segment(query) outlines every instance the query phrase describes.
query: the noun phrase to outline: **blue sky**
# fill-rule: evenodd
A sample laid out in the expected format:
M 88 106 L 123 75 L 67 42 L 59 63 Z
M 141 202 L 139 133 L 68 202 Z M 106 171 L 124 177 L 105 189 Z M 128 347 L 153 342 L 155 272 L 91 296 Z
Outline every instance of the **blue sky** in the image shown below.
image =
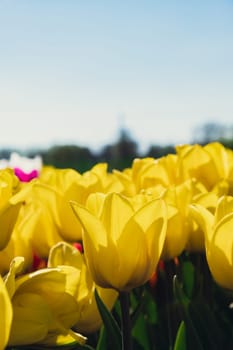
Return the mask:
M 194 127 L 210 121 L 233 124 L 233 1 L 229 0 L 196 1 L 117 0 L 0 0 L 0 114 L 1 130 L 0 147 L 15 146 L 23 148 L 36 147 L 47 147 L 53 144 L 74 143 L 96 149 L 117 139 L 119 127 L 123 126 L 129 129 L 133 138 L 144 148 L 151 144 L 161 144 L 190 142 Z

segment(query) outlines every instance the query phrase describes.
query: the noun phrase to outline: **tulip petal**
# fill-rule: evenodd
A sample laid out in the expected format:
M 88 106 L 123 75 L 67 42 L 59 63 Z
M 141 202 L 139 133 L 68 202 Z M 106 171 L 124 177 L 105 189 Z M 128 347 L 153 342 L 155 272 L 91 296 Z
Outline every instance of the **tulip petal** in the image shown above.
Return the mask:
M 147 203 L 133 215 L 126 225 L 117 243 L 120 264 L 118 272 L 119 276 L 115 276 L 116 281 L 118 281 L 118 290 L 129 290 L 138 285 L 142 285 L 148 280 L 155 269 L 162 251 L 165 238 L 166 230 L 165 224 L 166 222 L 166 207 L 164 201 L 160 200 L 156 200 Z
M 48 331 L 49 325 L 52 319 L 52 316 L 49 309 L 47 304 L 39 294 L 26 293 L 15 295 L 12 301 L 14 310 L 13 319 L 9 342 L 9 345 L 23 345 L 32 344 L 37 342 L 41 340 L 47 335 Z
M 0 211 L 1 229 L 0 249 L 1 250 L 7 245 L 16 222 L 19 211 L 22 204 L 23 203 L 18 203 L 14 205 L 9 204 Z
M 79 333 L 76 332 L 71 330 L 72 329 L 67 329 L 63 327 L 57 323 L 56 325 L 59 330 L 59 333 L 57 333 L 57 330 L 53 332 L 51 330 L 43 341 L 40 341 L 40 344 L 45 344 L 47 348 L 50 344 L 50 346 L 54 346 L 54 344 L 57 346 L 61 346 L 70 345 L 78 343 L 82 345 L 84 345 L 87 339 L 87 338 Z
M 161 255 L 163 248 L 165 238 L 167 223 L 167 208 L 165 202 L 162 200 L 154 200 L 144 205 L 140 210 L 136 212 L 134 218 L 139 224 L 146 235 L 148 249 L 149 255 L 151 258 L 155 256 L 157 261 L 157 257 Z
M 75 248 L 70 244 L 65 242 L 59 242 L 51 248 L 49 254 L 47 266 L 50 267 L 57 267 L 60 265 L 68 265 L 76 267 L 77 269 L 81 269 L 83 261 L 83 259 L 81 253 Z
M 215 216 L 215 223 L 218 223 L 222 218 L 228 214 L 232 213 L 233 211 L 233 197 L 229 196 L 221 196 L 217 204 Z
M 93 215 L 84 207 L 76 203 L 72 202 L 72 207 L 74 211 L 84 228 L 83 238 L 83 242 L 85 255 L 87 259 L 87 264 L 96 283 L 103 287 L 112 287 L 107 283 L 109 276 L 116 272 L 116 267 L 118 266 L 118 262 L 116 258 L 115 246 L 111 240 L 108 243 L 107 238 L 107 234 L 103 225 L 101 221 Z M 103 263 L 105 265 L 105 269 L 100 268 Z
M 9 271 L 5 278 L 5 284 L 11 299 L 14 294 L 16 289 L 16 284 L 15 279 L 17 274 L 21 272 L 24 265 L 24 258 L 22 257 L 15 257 L 11 262 Z
M 106 196 L 105 201 L 101 215 L 101 221 L 102 221 L 108 236 L 108 244 L 110 239 L 114 241 L 112 242 L 116 242 L 120 236 L 125 226 L 129 219 L 134 213 L 133 209 L 129 201 L 124 197 L 116 193 L 112 193 Z
M 208 253 L 207 257 L 209 266 L 215 280 L 223 287 L 233 290 L 233 247 L 232 243 L 233 241 L 233 212 L 224 217 L 216 226 L 212 240 L 209 245 L 208 249 Z
M 88 196 L 86 203 L 86 207 L 92 214 L 97 216 L 98 217 L 100 216 L 100 212 L 101 212 L 104 201 L 106 196 L 102 193 L 100 193 L 96 192 L 98 193 L 93 193 Z
M 0 326 L 1 331 L 0 340 L 0 349 L 4 349 L 7 344 L 9 337 L 11 326 L 13 313 L 12 310 L 12 305 L 6 287 L 0 275 L 0 311 L 1 309 Z
M 22 276 L 17 278 L 15 285 L 16 289 L 20 288 L 21 292 L 27 291 L 30 289 L 31 292 L 38 293 L 45 293 L 49 298 L 50 293 L 55 291 L 58 293 L 62 293 L 65 291 L 65 287 L 66 275 L 62 274 L 60 269 L 58 268 L 49 269 L 45 268 L 46 269 L 41 269 L 31 273 Z
M 229 265 L 232 266 L 233 264 L 233 255 L 232 257 L 233 251 L 233 244 L 232 246 L 233 238 L 233 213 L 227 215 L 219 222 L 215 228 L 214 234 L 211 243 L 211 247 L 213 244 L 222 250 L 227 259 Z M 233 276 L 233 269 L 232 271 L 232 278 Z
M 107 246 L 107 237 L 106 232 L 103 226 L 103 225 L 98 218 L 97 218 L 92 214 L 84 207 L 75 202 L 72 201 L 71 204 L 74 211 L 74 212 L 81 223 L 85 230 L 90 236 L 96 249 L 98 249 L 98 245 L 101 244 L 99 245 Z
M 205 235 L 206 240 L 207 238 L 207 243 L 211 240 L 212 236 L 212 230 L 214 223 L 214 215 L 208 210 L 202 206 L 198 204 L 191 204 L 193 205 L 189 205 L 190 213 L 191 217 L 196 221 L 201 228 Z
M 137 222 L 132 219 L 128 222 L 119 239 L 117 243 L 117 248 L 119 256 L 119 264 L 116 271 L 111 275 L 112 284 L 114 288 L 120 291 L 128 291 L 137 286 L 145 283 L 148 278 L 149 280 L 150 273 L 148 277 L 148 265 L 149 259 L 147 247 L 146 237 L 140 226 Z

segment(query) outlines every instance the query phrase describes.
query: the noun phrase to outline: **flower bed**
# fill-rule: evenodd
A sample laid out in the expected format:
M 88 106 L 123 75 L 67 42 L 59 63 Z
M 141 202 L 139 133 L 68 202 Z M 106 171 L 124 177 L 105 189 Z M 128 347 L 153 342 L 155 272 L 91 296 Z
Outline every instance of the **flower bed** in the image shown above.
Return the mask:
M 182 145 L 176 147 L 176 153 L 158 159 L 150 158 L 135 159 L 130 168 L 108 172 L 108 163 L 99 163 L 83 174 L 73 169 L 60 169 L 42 165 L 25 170 L 19 159 L 17 165 L 8 164 L 0 172 L 1 199 L 0 208 L 1 233 L 0 240 L 0 268 L 1 272 L 0 287 L 1 319 L 0 349 L 40 349 L 44 348 L 79 349 L 156 349 L 160 350 L 233 349 L 233 151 L 216 142 L 205 145 Z

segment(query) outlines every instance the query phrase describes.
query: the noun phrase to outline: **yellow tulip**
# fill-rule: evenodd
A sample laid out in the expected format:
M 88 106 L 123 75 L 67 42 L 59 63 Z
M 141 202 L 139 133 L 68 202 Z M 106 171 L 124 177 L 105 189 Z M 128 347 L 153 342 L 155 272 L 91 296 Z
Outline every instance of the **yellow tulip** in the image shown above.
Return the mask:
M 7 205 L 3 208 L 0 211 L 0 223 L 1 227 L 0 250 L 4 248 L 7 244 L 9 241 L 14 227 L 16 222 L 21 205 L 21 203 L 12 204 L 10 200 Z
M 190 210 L 193 217 L 197 222 L 199 224 L 205 235 L 206 253 L 207 260 L 211 273 L 218 284 L 225 288 L 233 290 L 233 197 L 229 196 L 223 196 L 218 201 L 215 213 L 213 214 L 208 210 L 202 206 L 197 204 L 191 206 Z
M 32 234 L 37 226 L 38 220 L 40 213 L 38 209 L 34 206 L 30 205 L 22 205 L 19 212 L 18 217 L 9 241 L 7 245 L 0 253 L 0 273 L 5 274 L 8 272 L 10 264 L 13 258 L 20 256 L 24 257 L 24 267 L 27 271 L 31 269 L 33 259 L 32 240 Z
M 44 344 L 49 346 L 56 345 L 60 345 L 76 341 L 84 343 L 86 338 L 79 334 L 71 330 L 77 319 L 77 303 L 74 297 L 70 293 L 70 288 L 67 284 L 67 280 L 71 280 L 70 274 L 74 284 L 78 284 L 78 280 L 75 276 L 75 269 L 71 267 L 51 269 L 45 268 L 32 273 L 17 277 L 16 275 L 22 270 L 23 258 L 18 257 L 13 260 L 5 281 L 7 289 L 12 301 L 13 313 L 12 325 L 8 344 L 9 346 L 22 345 L 28 345 L 36 343 Z
M 58 205 L 54 191 L 48 186 L 39 187 L 40 180 L 36 179 L 30 183 L 26 183 L 22 190 L 16 194 L 13 198 L 15 197 L 19 200 L 23 201 L 24 204 L 21 209 L 19 215 L 13 234 L 14 235 L 16 230 L 18 236 L 23 235 L 23 240 L 30 244 L 31 253 L 35 253 L 42 258 L 47 258 L 51 247 L 58 242 L 62 240 L 61 236 L 59 234 L 59 228 Z M 18 252 L 19 248 L 16 248 L 15 253 L 25 256 L 24 252 Z M 46 235 L 41 233 L 46 232 Z
M 35 254 L 39 257 L 43 259 L 47 259 L 51 247 L 58 242 L 62 240 L 62 239 L 59 233 L 59 230 L 54 219 L 54 217 L 49 209 L 49 200 L 47 204 L 45 199 L 44 201 L 35 200 L 34 202 L 28 204 L 28 211 L 30 210 L 29 205 L 31 204 L 32 208 L 34 208 L 34 212 L 29 219 L 29 223 L 31 223 L 31 231 L 28 232 L 28 237 L 30 233 L 30 240 L 32 249 Z M 32 226 L 35 222 L 36 220 L 36 225 Z
M 162 186 L 167 186 L 171 184 L 176 183 L 176 173 L 175 173 L 177 157 L 176 155 L 170 155 L 158 159 L 150 158 L 144 158 L 140 159 L 136 158 L 133 162 L 131 169 L 126 169 L 121 172 L 117 170 L 114 170 L 114 173 L 118 178 L 122 184 L 124 190 L 120 191 L 125 195 L 130 196 L 134 196 L 142 190 L 159 185 Z
M 79 281 L 75 286 L 70 280 L 70 293 L 76 297 L 78 308 L 78 317 L 73 329 L 74 329 L 83 334 L 89 334 L 99 329 L 103 323 L 95 300 L 94 291 L 96 288 L 99 295 L 107 308 L 111 310 L 118 296 L 118 293 L 112 289 L 103 288 L 96 286 L 85 263 L 85 257 L 78 250 L 68 243 L 61 242 L 52 247 L 51 249 L 48 261 L 48 267 L 57 267 L 65 265 L 75 267 L 76 272 L 76 276 L 79 276 Z
M 143 189 L 151 187 L 158 185 L 166 186 L 166 187 L 171 185 L 178 184 L 177 163 L 178 159 L 177 155 L 173 154 L 168 154 L 168 155 L 160 158 L 149 161 L 152 158 L 144 158 L 147 159 L 147 165 L 142 167 L 141 171 L 139 172 L 137 177 L 135 177 L 135 170 L 133 173 L 133 178 L 135 179 L 137 178 L 137 183 L 139 184 L 138 188 Z M 134 161 L 133 166 L 133 170 L 136 165 Z M 144 160 L 140 160 L 140 162 L 142 161 Z
M 203 190 L 199 183 L 194 180 L 189 180 L 177 185 L 169 186 L 166 190 L 162 190 L 160 196 L 165 202 L 167 206 L 167 225 L 166 236 L 163 249 L 161 258 L 165 260 L 173 259 L 181 254 L 185 249 L 189 237 L 189 233 L 190 227 L 189 223 L 188 206 L 192 200 L 193 196 L 199 194 L 201 190 Z M 149 190 L 153 193 L 153 187 Z
M 108 172 L 108 168 L 107 170 L 108 164 L 106 163 L 99 163 L 92 167 L 91 172 L 92 173 L 96 175 L 99 181 L 99 187 L 95 189 L 100 192 L 106 193 L 111 192 L 120 192 L 124 189 L 121 183 L 117 177 L 112 173 Z
M 193 177 L 204 184 L 207 190 L 211 191 L 220 181 L 225 180 L 231 183 L 229 191 L 232 191 L 232 183 L 233 165 L 233 154 L 232 150 L 227 150 L 224 146 L 217 142 L 215 142 L 202 146 L 197 144 L 193 145 L 185 145 L 177 146 L 176 149 L 179 159 L 179 170 L 181 178 L 185 180 Z
M 0 170 L 0 224 L 1 228 L 0 245 L 0 250 L 4 248 L 7 244 L 9 240 L 16 221 L 21 206 L 21 202 L 18 198 L 16 193 L 20 188 L 19 182 L 16 177 L 10 169 Z
M 206 247 L 205 242 L 205 236 L 203 231 L 198 223 L 193 219 L 192 215 L 188 215 L 188 221 L 187 225 L 188 233 L 188 238 L 186 246 L 186 250 L 192 252 L 205 252 Z M 217 205 L 218 197 L 214 192 L 203 192 L 205 193 L 200 193 L 194 196 L 193 197 L 191 202 L 195 205 L 199 205 L 202 206 L 207 209 L 213 214 L 214 214 Z
M 8 294 L 7 290 L 1 276 L 0 277 L 0 308 L 1 312 L 0 323 L 0 327 L 1 331 L 0 336 L 0 350 L 1 350 L 5 349 L 6 345 L 7 345 L 11 328 L 12 318 L 12 313 L 13 315 L 11 301 Z
M 113 288 L 119 291 L 128 291 L 148 281 L 156 267 L 162 251 L 166 232 L 166 206 L 162 200 L 155 200 L 147 203 L 136 212 L 128 199 L 117 193 L 111 193 L 106 195 L 98 214 L 95 215 L 86 208 L 74 202 L 72 204 L 73 209 L 84 228 L 83 237 L 84 250 L 88 265 L 95 283 L 104 288 Z
M 109 191 L 120 191 L 121 187 L 120 183 L 117 179 L 113 174 L 107 173 L 107 163 L 99 163 L 92 168 L 88 171 L 84 172 L 81 177 L 71 183 L 67 189 L 63 192 L 62 197 L 60 201 L 59 214 L 60 216 L 61 228 L 60 232 L 64 240 L 72 242 L 81 240 L 82 236 L 82 229 L 79 222 L 76 218 L 70 205 L 70 200 L 76 201 L 84 206 L 90 193 L 93 193 L 97 191 L 105 193 Z
M 81 175 L 76 171 L 72 169 L 46 169 L 38 181 L 34 183 L 34 191 L 38 192 L 36 198 L 41 200 L 44 196 L 47 207 L 51 213 L 58 232 L 62 239 L 71 242 L 75 242 L 81 240 L 82 236 L 82 228 L 79 222 L 76 218 L 70 205 L 70 199 L 84 205 L 90 193 L 98 191 L 103 193 L 114 190 L 116 191 L 120 191 L 122 187 L 118 179 L 112 174 L 107 173 L 107 163 L 99 163 L 90 170 Z M 54 242 L 55 245 L 58 242 Z
M 203 147 L 205 151 L 207 151 L 213 161 L 215 165 L 219 180 L 222 179 L 230 180 L 231 179 L 230 175 L 233 173 L 233 152 L 232 150 L 225 147 L 220 143 L 218 142 L 213 142 L 208 144 Z

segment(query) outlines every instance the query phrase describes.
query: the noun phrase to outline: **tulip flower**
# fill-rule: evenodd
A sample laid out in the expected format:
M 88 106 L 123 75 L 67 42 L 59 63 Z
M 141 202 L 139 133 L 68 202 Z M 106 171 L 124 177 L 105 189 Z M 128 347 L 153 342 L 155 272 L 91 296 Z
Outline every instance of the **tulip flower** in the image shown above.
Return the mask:
M 7 244 L 10 238 L 13 229 L 17 219 L 18 215 L 22 202 L 17 196 L 17 192 L 19 189 L 19 184 L 18 180 L 10 169 L 6 169 L 4 170 L 0 170 L 0 224 L 1 228 L 0 243 L 0 250 L 4 248 Z
M 162 157 L 158 159 L 150 158 L 150 157 L 139 159 L 138 158 L 134 159 L 133 163 L 131 168 L 125 169 L 122 171 L 114 170 L 113 172 L 122 184 L 123 188 L 122 193 L 127 196 L 134 196 L 139 193 L 143 190 L 153 187 L 157 186 L 166 187 L 172 184 L 177 184 L 177 176 L 176 172 L 177 162 L 177 155 L 167 155 L 166 157 Z
M 191 212 L 191 216 L 188 208 L 187 226 L 188 234 L 188 238 L 186 246 L 186 250 L 190 252 L 205 252 L 206 247 L 205 240 L 205 235 L 202 229 L 198 223 L 193 219 L 193 216 Z M 199 205 L 205 208 L 214 215 L 214 211 L 215 212 L 218 200 L 218 196 L 213 192 L 202 192 L 204 193 L 200 193 L 193 196 L 191 203 L 195 205 Z
M 22 235 L 31 247 L 31 254 L 35 253 L 39 258 L 47 258 L 51 247 L 52 246 L 62 239 L 59 233 L 59 220 L 57 217 L 57 205 L 55 193 L 46 187 L 41 189 L 36 183 L 41 180 L 37 179 L 32 182 L 25 185 L 15 196 L 19 200 L 23 201 L 24 205 L 22 206 L 15 230 L 18 236 Z M 17 254 L 25 257 L 25 253 L 21 253 Z M 46 232 L 46 234 L 41 234 L 42 232 Z M 25 232 L 22 234 L 19 232 Z M 18 251 L 17 247 L 15 251 Z
M 219 285 L 225 288 L 233 290 L 233 197 L 229 196 L 222 196 L 218 201 L 214 215 L 208 210 L 199 204 L 193 205 L 190 208 L 191 214 L 200 226 L 205 235 L 206 255 L 208 264 L 213 277 Z
M 134 159 L 133 164 L 132 162 L 132 167 L 121 172 L 117 170 L 114 170 L 114 174 L 118 177 L 124 187 L 124 189 L 123 193 L 128 196 L 133 196 L 140 192 L 141 189 L 144 188 L 143 183 L 143 174 L 154 165 L 156 159 L 148 157 L 147 158 L 137 159 L 139 158 Z
M 84 205 L 90 193 L 93 193 L 97 191 L 105 193 L 113 190 L 120 191 L 122 187 L 116 177 L 107 173 L 107 164 L 101 163 L 95 166 L 89 171 L 86 172 L 81 175 L 76 171 L 72 169 L 48 169 L 43 171 L 39 180 L 35 184 L 39 191 L 39 195 L 42 196 L 47 197 L 46 203 L 50 210 L 55 221 L 59 233 L 64 240 L 71 242 L 75 242 L 81 240 L 82 236 L 82 228 L 79 222 L 76 218 L 69 203 L 72 200 Z
M 76 270 L 76 276 L 79 276 L 79 281 L 76 285 L 72 293 L 76 297 L 78 308 L 78 315 L 77 320 L 73 328 L 74 329 L 83 334 L 89 334 L 99 329 L 102 324 L 102 320 L 95 300 L 94 291 L 96 288 L 99 295 L 107 308 L 111 310 L 118 296 L 117 292 L 111 289 L 103 288 L 96 286 L 87 267 L 84 256 L 76 248 L 69 244 L 64 242 L 60 242 L 51 248 L 48 261 L 48 267 L 57 267 L 66 265 L 74 267 Z
M 216 185 L 219 181 L 224 180 L 231 181 L 232 176 L 233 172 L 233 154 L 232 150 L 227 150 L 224 146 L 217 142 L 212 142 L 203 147 L 197 144 L 195 145 L 181 145 L 176 147 L 177 154 L 179 159 L 179 171 L 181 179 L 185 180 L 194 177 L 199 181 L 203 183 L 207 190 L 211 191 Z
M 164 247 L 162 254 L 162 259 L 169 260 L 167 259 L 172 259 L 180 255 L 187 247 L 187 246 L 191 247 L 192 245 L 191 240 L 192 236 L 191 234 L 193 227 L 190 221 L 189 212 L 189 204 L 193 202 L 193 198 L 199 196 L 204 193 L 206 193 L 205 187 L 199 182 L 194 179 L 189 179 L 176 186 L 172 186 L 168 187 L 166 191 L 163 192 L 161 196 L 165 201 L 167 205 L 168 211 L 168 220 L 166 237 Z M 200 246 L 203 242 L 203 239 L 200 243 Z
M 12 318 L 12 313 L 13 315 L 11 301 L 8 294 L 7 290 L 1 276 L 0 277 L 0 308 L 1 312 L 0 323 L 0 327 L 1 331 L 0 336 L 0 348 L 1 350 L 5 349 L 6 345 L 7 345 L 11 328 Z
M 24 275 L 16 276 L 22 270 L 23 258 L 17 256 L 12 262 L 5 281 L 7 289 L 12 301 L 13 313 L 13 317 L 10 335 L 8 345 L 13 346 L 36 344 L 43 344 L 48 346 L 61 345 L 73 342 L 79 342 L 83 344 L 87 338 L 71 330 L 77 319 L 77 302 L 70 292 L 71 288 L 67 281 L 72 281 L 73 285 L 78 284 L 78 279 L 75 275 L 76 270 L 71 267 L 50 269 L 46 268 Z
M 31 206 L 27 206 L 27 209 L 23 204 L 19 212 L 17 220 L 14 227 L 9 241 L 7 245 L 4 249 L 0 251 L 0 273 L 5 274 L 8 272 L 10 264 L 13 258 L 20 256 L 24 257 L 24 266 L 27 270 L 31 268 L 33 255 L 31 240 L 31 233 L 35 228 L 37 224 L 39 212 L 35 211 L 35 207 Z
M 106 195 L 98 211 L 94 214 L 86 208 L 76 203 L 72 202 L 73 209 L 84 228 L 83 237 L 84 251 L 87 261 L 88 267 L 96 284 L 104 288 L 112 288 L 118 291 L 129 291 L 133 288 L 141 285 L 148 281 L 156 267 L 162 251 L 166 232 L 166 206 L 162 200 L 156 200 L 148 202 L 138 210 L 135 211 L 129 200 L 125 197 L 116 193 L 111 193 Z M 91 200 L 91 194 L 88 199 Z

